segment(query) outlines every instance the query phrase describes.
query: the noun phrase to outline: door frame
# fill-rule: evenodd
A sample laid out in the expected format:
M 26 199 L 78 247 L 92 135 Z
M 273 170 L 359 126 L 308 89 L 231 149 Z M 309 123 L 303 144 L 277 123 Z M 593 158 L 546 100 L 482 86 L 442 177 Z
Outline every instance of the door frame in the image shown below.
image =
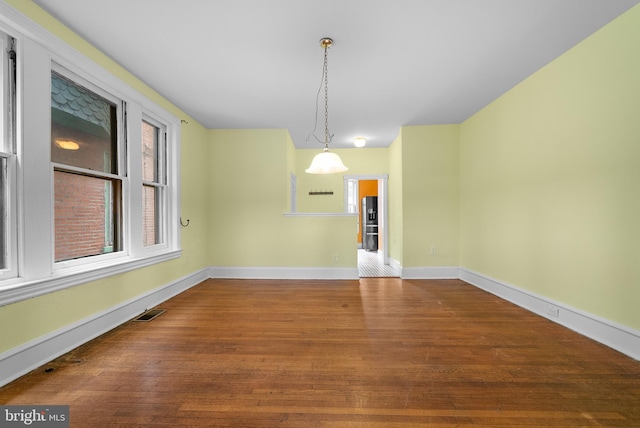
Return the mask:
M 378 180 L 378 193 L 379 223 L 378 232 L 382 239 L 382 252 L 378 251 L 378 257 L 381 263 L 388 265 L 390 264 L 389 253 L 389 237 L 388 214 L 388 174 L 365 174 L 361 175 L 343 175 L 344 197 L 344 210 L 347 211 L 348 201 L 348 195 L 347 188 L 349 180 Z

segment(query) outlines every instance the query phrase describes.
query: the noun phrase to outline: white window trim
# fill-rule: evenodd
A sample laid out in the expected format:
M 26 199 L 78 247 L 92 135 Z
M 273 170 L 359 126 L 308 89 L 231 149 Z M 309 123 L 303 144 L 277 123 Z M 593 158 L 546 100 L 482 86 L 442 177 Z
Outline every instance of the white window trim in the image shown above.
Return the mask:
M 179 219 L 180 187 L 180 121 L 172 114 L 53 35 L 8 5 L 0 2 L 0 29 L 16 38 L 18 57 L 18 130 L 18 156 L 23 160 L 17 181 L 19 230 L 18 235 L 18 277 L 0 281 L 0 306 L 12 303 L 176 258 L 181 255 Z M 127 202 L 136 200 L 134 188 L 138 187 L 135 175 L 142 172 L 132 164 L 131 155 L 135 150 L 129 149 L 127 155 L 127 172 L 130 183 L 126 197 L 123 227 L 124 251 L 116 256 L 94 258 L 92 264 L 56 268 L 53 258 L 53 190 L 50 159 L 50 77 L 53 63 L 58 64 L 124 102 L 127 109 L 127 140 L 131 143 L 138 132 L 131 125 L 142 120 L 144 114 L 165 125 L 167 134 L 167 181 L 166 244 L 144 249 L 141 238 L 141 224 L 134 216 L 135 209 Z M 36 195 L 46 188 L 47 197 L 26 199 L 26 195 Z M 42 236 L 50 236 L 49 245 L 42 245 Z M 43 218 L 50 220 L 42 225 Z

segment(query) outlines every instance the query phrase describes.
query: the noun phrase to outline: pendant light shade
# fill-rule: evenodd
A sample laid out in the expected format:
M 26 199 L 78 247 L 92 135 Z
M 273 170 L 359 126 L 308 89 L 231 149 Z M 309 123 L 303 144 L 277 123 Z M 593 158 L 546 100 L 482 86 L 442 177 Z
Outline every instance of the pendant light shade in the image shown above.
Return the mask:
M 307 173 L 314 174 L 328 174 L 344 172 L 348 170 L 338 155 L 329 151 L 326 147 L 324 151 L 316 155 L 313 159 L 309 168 L 305 170 Z
M 313 158 L 312 162 L 309 168 L 305 170 L 309 174 L 331 174 L 344 172 L 348 170 L 338 155 L 329 151 L 329 143 L 333 136 L 329 133 L 328 122 L 328 69 L 327 52 L 328 48 L 332 46 L 333 40 L 329 38 L 324 38 L 320 40 L 320 46 L 324 49 L 323 80 L 325 100 L 325 120 L 324 150 Z M 323 142 L 312 133 L 311 133 L 319 142 Z M 317 122 L 317 114 L 316 119 Z

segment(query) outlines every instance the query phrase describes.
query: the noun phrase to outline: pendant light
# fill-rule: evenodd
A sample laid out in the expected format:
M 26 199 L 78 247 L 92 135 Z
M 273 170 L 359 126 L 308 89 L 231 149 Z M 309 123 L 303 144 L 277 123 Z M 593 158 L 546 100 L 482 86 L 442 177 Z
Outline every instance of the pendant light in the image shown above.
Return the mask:
M 320 45 L 324 50 L 324 56 L 323 77 L 325 101 L 325 123 L 324 147 L 323 151 L 314 157 L 310 166 L 305 172 L 312 174 L 328 174 L 344 172 L 348 170 L 338 155 L 329 151 L 328 145 L 333 136 L 329 134 L 328 123 L 328 75 L 327 77 L 328 65 L 327 56 L 328 48 L 332 46 L 333 40 L 329 38 L 324 38 L 320 40 Z

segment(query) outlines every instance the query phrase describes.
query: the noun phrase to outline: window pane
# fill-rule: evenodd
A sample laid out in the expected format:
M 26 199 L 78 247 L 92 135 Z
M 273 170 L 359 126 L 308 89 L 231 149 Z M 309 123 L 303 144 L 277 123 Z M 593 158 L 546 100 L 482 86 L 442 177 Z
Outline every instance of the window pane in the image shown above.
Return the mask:
M 51 84 L 51 156 L 52 162 L 109 173 L 117 174 L 117 133 L 116 106 L 111 102 L 55 73 L 52 73 Z
M 357 206 L 358 208 L 356 189 L 357 184 L 357 180 L 348 179 L 347 186 L 348 203 L 347 212 L 350 213 L 357 213 Z
M 159 203 L 159 189 L 153 186 L 144 185 L 143 188 L 143 203 L 144 241 L 144 246 L 155 245 L 161 243 L 159 229 L 158 215 L 159 211 L 158 207 Z
M 149 182 L 158 182 L 158 139 L 159 129 L 156 127 L 144 121 L 142 123 L 142 150 L 143 172 L 143 180 Z
M 7 226 L 8 213 L 7 211 L 8 201 L 7 159 L 0 157 L 0 269 L 4 269 L 7 268 L 8 245 Z
M 162 229 L 161 224 L 163 187 L 156 186 L 163 183 L 163 173 L 164 169 L 161 162 L 163 149 L 160 138 L 161 128 L 142 120 L 142 149 L 143 203 L 143 243 L 145 246 L 156 245 L 162 243 Z
M 118 229 L 119 219 L 120 181 L 88 176 L 56 170 L 54 174 L 55 209 L 55 261 L 61 261 L 102 254 L 119 250 L 119 233 Z

